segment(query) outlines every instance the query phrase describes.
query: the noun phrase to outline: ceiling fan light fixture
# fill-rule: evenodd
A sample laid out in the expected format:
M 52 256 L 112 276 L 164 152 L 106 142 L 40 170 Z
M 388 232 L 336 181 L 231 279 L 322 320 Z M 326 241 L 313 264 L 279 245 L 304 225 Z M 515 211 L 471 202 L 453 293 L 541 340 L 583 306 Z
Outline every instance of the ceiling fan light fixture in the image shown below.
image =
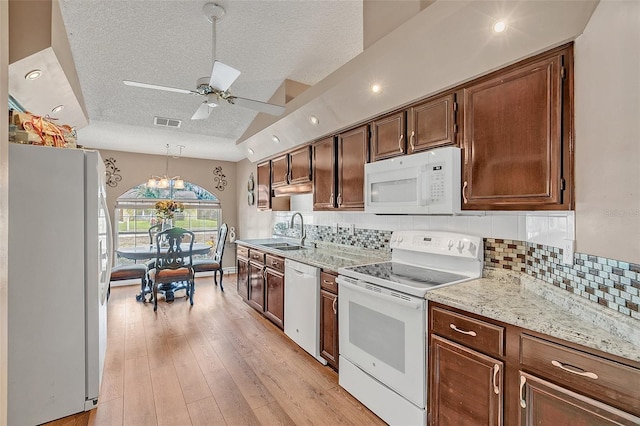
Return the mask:
M 207 20 L 211 23 L 218 22 L 225 16 L 226 12 L 224 8 L 218 4 L 214 2 L 208 2 L 203 7 L 203 13 Z

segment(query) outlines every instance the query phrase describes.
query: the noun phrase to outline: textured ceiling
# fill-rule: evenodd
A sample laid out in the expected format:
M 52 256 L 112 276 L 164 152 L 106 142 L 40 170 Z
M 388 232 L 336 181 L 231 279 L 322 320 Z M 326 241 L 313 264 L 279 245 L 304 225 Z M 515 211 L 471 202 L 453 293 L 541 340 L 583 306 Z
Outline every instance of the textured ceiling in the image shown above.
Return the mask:
M 124 79 L 194 90 L 198 78 L 210 75 L 212 66 L 212 25 L 205 19 L 202 8 L 206 1 L 115 0 L 106 1 L 63 0 L 60 4 L 90 121 L 90 125 L 79 130 L 79 142 L 89 147 L 164 155 L 166 143 L 185 146 L 182 156 L 236 161 L 244 157 L 235 144 L 257 113 L 237 106 L 225 105 L 214 109 L 207 120 L 191 121 L 191 117 L 202 101 L 201 97 L 126 86 L 122 83 Z M 226 15 L 217 26 L 216 59 L 243 72 L 230 89 L 233 95 L 267 101 L 286 78 L 313 85 L 363 51 L 362 1 L 350 0 L 265 0 L 261 1 L 225 0 L 217 2 L 226 9 Z M 154 116 L 183 120 L 180 129 L 159 128 L 153 125 Z

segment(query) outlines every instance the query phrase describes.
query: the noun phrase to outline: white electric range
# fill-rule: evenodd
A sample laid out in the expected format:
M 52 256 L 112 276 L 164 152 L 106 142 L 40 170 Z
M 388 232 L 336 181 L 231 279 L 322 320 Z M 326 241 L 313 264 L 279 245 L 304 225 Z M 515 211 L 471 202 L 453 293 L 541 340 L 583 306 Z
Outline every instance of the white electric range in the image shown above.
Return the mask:
M 450 232 L 417 230 L 393 232 L 391 240 L 392 261 L 338 269 L 339 298 L 340 385 L 389 424 L 426 424 L 426 302 L 424 296 L 430 290 L 481 277 L 483 266 L 483 239 L 479 237 Z

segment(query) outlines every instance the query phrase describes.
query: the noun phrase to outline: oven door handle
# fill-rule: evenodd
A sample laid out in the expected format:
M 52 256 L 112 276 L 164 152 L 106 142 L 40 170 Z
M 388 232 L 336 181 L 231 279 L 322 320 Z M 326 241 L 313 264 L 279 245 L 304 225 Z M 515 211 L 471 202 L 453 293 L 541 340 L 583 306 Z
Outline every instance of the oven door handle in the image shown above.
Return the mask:
M 351 290 L 370 296 L 388 301 L 397 304 L 413 309 L 420 309 L 423 305 L 422 301 L 411 300 L 407 300 L 397 297 L 371 291 L 356 285 L 350 283 L 338 277 L 336 280 L 337 283 Z

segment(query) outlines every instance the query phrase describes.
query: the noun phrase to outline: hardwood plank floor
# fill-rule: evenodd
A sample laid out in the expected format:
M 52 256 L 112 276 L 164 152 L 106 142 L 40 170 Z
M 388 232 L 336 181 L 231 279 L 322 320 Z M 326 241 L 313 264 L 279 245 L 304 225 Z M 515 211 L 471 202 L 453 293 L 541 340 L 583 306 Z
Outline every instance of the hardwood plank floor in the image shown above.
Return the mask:
M 197 278 L 193 307 L 181 296 L 172 303 L 159 300 L 157 313 L 153 313 L 153 305 L 134 301 L 139 286 L 112 287 L 108 316 L 108 345 L 101 391 L 97 409 L 48 423 L 53 426 L 116 425 L 136 426 L 141 425 L 290 425 L 313 424 L 382 425 L 386 424 L 339 386 L 337 373 L 322 365 L 291 341 L 284 333 L 242 301 L 235 289 L 236 275 L 225 275 L 225 292 L 214 285 L 211 277 Z

